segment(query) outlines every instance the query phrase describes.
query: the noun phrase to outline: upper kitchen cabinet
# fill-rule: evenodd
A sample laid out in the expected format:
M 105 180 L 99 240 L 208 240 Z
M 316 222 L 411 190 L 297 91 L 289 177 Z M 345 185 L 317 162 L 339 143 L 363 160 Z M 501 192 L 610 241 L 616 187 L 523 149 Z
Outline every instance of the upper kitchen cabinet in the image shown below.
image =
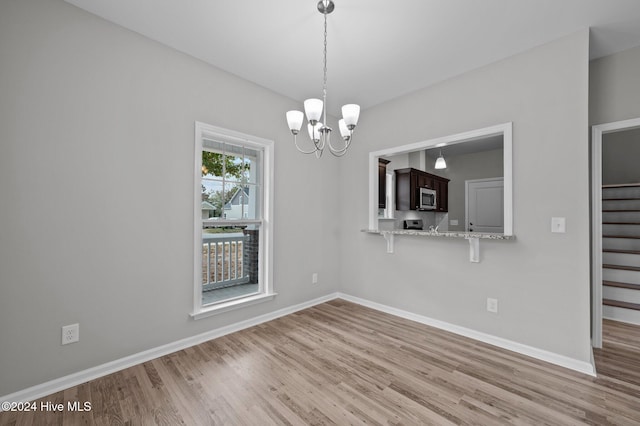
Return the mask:
M 412 210 L 421 210 L 419 201 L 420 191 L 421 187 L 435 192 L 436 208 L 430 210 L 440 212 L 448 212 L 448 185 L 449 179 L 435 175 L 413 168 L 404 168 L 395 170 L 396 178 L 396 209 L 401 211 Z
M 437 196 L 436 211 L 443 212 L 448 212 L 448 187 L 449 179 L 443 178 L 438 179 L 434 179 L 434 184 Z

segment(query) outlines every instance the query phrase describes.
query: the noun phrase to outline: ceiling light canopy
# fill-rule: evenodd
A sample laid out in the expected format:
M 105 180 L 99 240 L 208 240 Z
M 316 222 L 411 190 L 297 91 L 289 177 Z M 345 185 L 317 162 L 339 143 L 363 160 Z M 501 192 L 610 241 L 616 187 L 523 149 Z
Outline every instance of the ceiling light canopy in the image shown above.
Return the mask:
M 321 157 L 326 146 L 334 156 L 343 156 L 347 151 L 352 140 L 353 132 L 358 122 L 360 111 L 360 106 L 356 104 L 347 104 L 342 107 L 342 119 L 338 121 L 339 130 L 344 142 L 341 147 L 334 147 L 331 142 L 331 136 L 332 128 L 327 126 L 326 100 L 327 90 L 327 15 L 334 10 L 335 6 L 333 0 L 320 0 L 317 4 L 318 11 L 324 15 L 324 31 L 323 94 L 322 99 L 311 98 L 304 101 L 304 113 L 296 110 L 288 111 L 286 115 L 289 128 L 294 137 L 294 144 L 299 151 L 305 154 L 315 154 L 317 158 Z M 314 146 L 308 150 L 302 149 L 297 143 L 297 136 L 302 127 L 305 114 L 307 119 L 307 131 Z

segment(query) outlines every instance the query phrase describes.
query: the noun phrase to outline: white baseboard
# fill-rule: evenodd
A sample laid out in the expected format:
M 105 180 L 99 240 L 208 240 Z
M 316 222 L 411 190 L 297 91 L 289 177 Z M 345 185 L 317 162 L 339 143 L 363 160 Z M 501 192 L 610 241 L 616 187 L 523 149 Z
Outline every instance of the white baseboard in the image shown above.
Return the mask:
M 499 347 L 557 365 L 590 375 L 595 377 L 595 368 L 592 364 L 501 338 L 420 315 L 342 293 L 337 292 L 269 313 L 154 348 L 116 360 L 53 380 L 7 395 L 0 397 L 0 401 L 18 402 L 23 401 L 31 401 L 144 362 L 238 331 L 323 303 L 338 298 L 365 306 L 376 310 L 414 321 Z
M 119 359 L 53 380 L 4 396 L 0 396 L 0 402 L 8 401 L 12 402 L 31 401 L 89 381 L 174 352 L 235 332 L 311 307 L 334 299 L 338 297 L 337 292 L 311 300 L 243 321 L 170 343 Z
M 385 305 L 356 297 L 342 293 L 338 293 L 336 297 L 387 313 L 457 334 L 466 337 L 486 343 L 524 355 L 560 366 L 586 374 L 595 377 L 595 364 L 571 358 L 502 338 L 452 324 Z

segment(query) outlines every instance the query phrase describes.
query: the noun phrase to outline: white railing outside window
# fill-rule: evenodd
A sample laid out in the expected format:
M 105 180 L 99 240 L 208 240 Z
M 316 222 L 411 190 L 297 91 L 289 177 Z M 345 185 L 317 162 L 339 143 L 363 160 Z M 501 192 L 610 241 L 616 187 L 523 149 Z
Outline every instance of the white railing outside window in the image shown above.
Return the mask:
M 225 233 L 223 234 L 204 234 L 202 239 L 203 285 L 202 290 L 206 291 L 248 283 L 250 278 L 248 270 L 245 266 L 244 251 L 245 246 L 244 242 L 248 237 L 242 233 Z

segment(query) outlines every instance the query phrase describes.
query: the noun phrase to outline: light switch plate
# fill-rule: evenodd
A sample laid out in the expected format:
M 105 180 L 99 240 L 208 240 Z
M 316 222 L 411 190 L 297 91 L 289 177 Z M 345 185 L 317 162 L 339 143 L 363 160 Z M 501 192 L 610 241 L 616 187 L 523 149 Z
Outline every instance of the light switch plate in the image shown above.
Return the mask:
M 459 222 L 458 221 L 457 219 L 451 219 L 450 221 L 450 225 L 453 226 L 457 226 Z
M 498 300 L 494 298 L 487 298 L 487 311 L 490 312 L 494 313 L 498 313 Z
M 566 227 L 565 218 L 563 217 L 552 217 L 551 224 L 551 232 L 556 233 L 565 233 L 566 231 Z

